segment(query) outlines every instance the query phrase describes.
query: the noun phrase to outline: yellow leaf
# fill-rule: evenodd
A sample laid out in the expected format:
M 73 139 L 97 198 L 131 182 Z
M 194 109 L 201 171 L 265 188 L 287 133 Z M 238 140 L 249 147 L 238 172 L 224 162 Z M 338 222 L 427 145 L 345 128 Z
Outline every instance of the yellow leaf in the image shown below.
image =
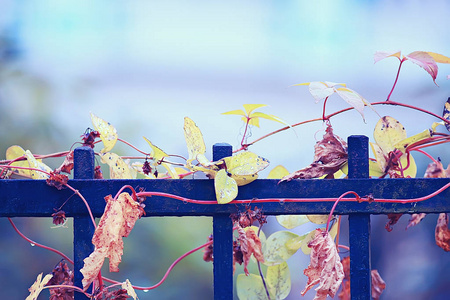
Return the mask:
M 405 153 L 407 147 L 412 144 L 418 141 L 431 137 L 431 133 L 430 130 L 427 129 L 422 132 L 402 140 L 398 142 L 393 146 L 404 153 Z
M 6 152 L 6 159 L 9 160 L 13 160 L 20 157 L 24 156 L 25 158 L 25 150 L 19 146 L 15 145 L 9 147 Z M 20 175 L 27 177 L 31 177 L 31 172 L 30 170 L 18 169 L 10 169 L 12 170 Z M 11 166 L 28 167 L 30 167 L 28 161 L 24 160 L 22 161 L 18 161 L 11 164 Z
M 190 118 L 186 117 L 184 119 L 184 133 L 187 146 L 189 155 L 189 160 L 191 161 L 197 158 L 197 154 L 204 154 L 206 151 L 206 149 L 202 134 L 200 130 L 194 122 Z
M 244 274 L 239 274 L 237 278 L 236 285 L 236 289 L 239 300 L 267 300 L 268 298 L 262 281 L 261 276 L 253 274 L 249 274 L 249 277 Z
M 248 125 L 249 124 L 251 126 L 255 126 L 259 128 L 260 127 L 259 122 L 259 118 L 251 118 L 250 117 Z M 248 122 L 247 121 L 247 117 L 243 117 L 241 118 L 244 123 Z
M 406 130 L 400 122 L 393 118 L 388 116 L 383 116 L 377 123 L 374 130 L 374 138 L 377 144 L 379 145 L 383 152 L 387 154 L 395 149 L 395 144 L 406 138 Z
M 122 289 L 124 289 L 126 290 L 128 295 L 132 297 L 134 300 L 138 300 L 139 299 L 132 285 L 128 279 L 125 279 L 127 280 L 123 283 L 122 284 Z
M 236 198 L 238 193 L 238 189 L 236 181 L 232 178 L 228 176 L 227 172 L 223 169 L 218 171 L 215 177 L 214 183 L 215 187 L 216 197 L 219 204 L 225 204 L 230 202 Z
M 197 160 L 203 167 L 208 168 L 214 166 L 215 166 L 215 164 L 208 160 L 204 154 L 198 154 L 196 158 Z
M 227 167 L 227 171 L 233 175 L 252 175 L 257 173 L 266 168 L 269 164 L 268 160 L 253 153 L 248 151 L 246 152 L 242 152 L 238 154 L 233 156 L 227 157 L 223 159 Z
M 414 159 L 412 155 L 411 154 L 409 158 L 410 162 L 408 169 L 404 170 L 403 171 L 404 178 L 408 176 L 413 178 L 416 176 L 417 172 L 417 167 Z M 406 156 L 405 154 L 401 156 L 400 161 L 402 168 L 405 168 L 407 165 L 407 154 Z M 396 172 L 399 174 L 400 174 L 400 172 Z
M 110 168 L 110 178 L 113 179 L 131 179 L 133 178 L 128 165 L 116 154 L 114 153 L 105 153 L 100 156 L 101 158 L 101 162 L 108 165 Z
M 278 122 L 288 126 L 290 125 L 284 121 L 280 118 L 276 116 L 272 115 L 270 115 L 260 112 L 255 112 L 250 115 L 250 118 L 263 118 L 269 120 Z
M 221 114 L 226 115 L 240 115 L 244 117 L 246 117 L 246 115 L 244 111 L 242 110 L 232 110 L 234 111 L 229 111 Z
M 308 218 L 304 215 L 277 215 L 276 218 L 279 223 L 279 224 L 288 229 L 292 229 L 299 226 L 304 224 L 310 222 Z
M 317 230 L 313 230 L 304 235 L 304 239 L 302 240 L 301 249 L 304 254 L 309 255 L 311 252 L 311 248 L 308 247 L 308 243 L 313 240 L 315 236 L 315 231 Z
M 266 107 L 268 105 L 262 104 L 243 104 L 245 110 L 247 114 L 247 116 L 251 116 L 250 115 L 254 110 L 262 107 Z
M 289 294 L 291 290 L 291 284 L 290 273 L 288 265 L 286 262 L 281 262 L 283 263 L 273 266 L 268 266 L 266 276 L 266 283 L 268 287 L 269 293 L 273 299 L 285 299 Z
M 386 172 L 387 163 L 386 159 L 385 154 L 382 149 L 378 144 L 369 142 L 371 148 L 376 160 L 377 165 L 378 163 L 379 168 L 383 174 Z
M 234 179 L 239 187 L 250 183 L 254 181 L 258 178 L 258 174 L 246 175 L 239 175 L 231 174 L 231 176 L 230 177 Z
M 179 179 L 179 176 L 172 164 L 167 163 L 163 163 L 161 164 L 168 172 L 169 176 L 173 179 Z
M 288 170 L 283 166 L 281 165 L 279 165 L 275 167 L 269 172 L 267 179 L 280 179 L 290 174 Z
M 429 55 L 435 60 L 435 62 L 439 63 L 443 63 L 448 64 L 450 63 L 450 58 L 441 54 L 436 53 L 432 52 L 425 52 Z
M 116 130 L 113 125 L 91 113 L 91 120 L 94 127 L 96 131 L 100 132 L 100 137 L 104 145 L 104 147 L 101 151 L 101 153 L 105 153 L 111 151 L 113 148 L 118 138 L 118 135 Z
M 275 265 L 283 262 L 290 258 L 299 248 L 292 247 L 292 245 L 287 244 L 287 242 L 296 239 L 302 239 L 302 237 L 296 234 L 289 231 L 277 231 L 269 236 L 264 244 L 262 248 L 263 252 L 264 260 L 265 258 L 264 264 L 268 266 Z
M 143 137 L 146 142 L 150 145 L 151 149 L 151 156 L 156 164 L 160 162 L 164 157 L 169 156 L 165 152 L 158 147 L 152 144 L 150 140 L 149 140 L 145 137 Z
M 52 274 L 48 274 L 42 279 L 43 272 L 42 274 L 41 272 L 37 277 L 36 281 L 33 284 L 29 289 L 30 295 L 25 299 L 28 300 L 36 300 L 38 297 L 40 293 L 45 286 L 50 280 L 53 276 Z
M 385 173 L 381 168 L 377 161 L 375 161 L 369 160 L 369 176 L 372 177 L 380 177 L 384 175 Z
M 309 220 L 310 221 L 315 224 L 323 224 L 327 223 L 328 217 L 328 215 L 308 215 L 306 216 Z
M 53 170 L 45 164 L 35 159 L 35 158 L 32 153 L 28 150 L 25 150 L 25 155 L 29 164 L 29 167 L 41 170 L 49 173 L 50 172 Z M 45 179 L 49 178 L 49 175 L 45 174 L 45 173 L 33 170 L 30 171 L 31 175 L 31 179 Z

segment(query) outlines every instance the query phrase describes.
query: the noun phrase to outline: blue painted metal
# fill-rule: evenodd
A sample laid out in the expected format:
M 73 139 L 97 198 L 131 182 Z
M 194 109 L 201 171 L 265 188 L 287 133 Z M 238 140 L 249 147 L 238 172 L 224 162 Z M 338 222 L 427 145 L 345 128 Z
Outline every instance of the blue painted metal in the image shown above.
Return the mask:
M 350 259 L 351 295 L 352 299 L 371 299 L 371 259 L 370 236 L 370 214 L 364 213 L 349 214 L 349 235 Z M 368 147 L 368 138 L 365 136 L 349 136 L 348 141 L 349 148 L 348 155 L 348 178 L 369 178 Z
M 280 183 L 276 180 L 258 180 L 248 185 L 240 187 L 237 199 L 294 198 L 336 198 L 345 192 L 352 190 L 362 196 L 371 194 L 376 198 L 409 199 L 427 195 L 449 183 L 450 178 L 388 179 L 369 179 L 367 163 L 367 137 L 350 137 L 348 141 L 349 147 L 349 179 L 323 180 L 296 180 Z M 350 229 L 352 299 L 370 299 L 370 285 L 367 274 L 370 269 L 370 214 L 407 213 L 427 213 L 450 212 L 450 188 L 428 200 L 421 202 L 404 204 L 384 203 L 361 203 L 340 201 L 334 213 L 341 215 L 349 215 Z M 74 178 L 68 183 L 83 194 L 90 206 L 95 217 L 100 217 L 104 210 L 105 204 L 104 197 L 109 194 L 115 194 L 123 185 L 130 185 L 136 188 L 141 187 L 147 191 L 164 192 L 199 200 L 215 200 L 214 183 L 210 180 L 93 180 L 94 157 L 91 148 L 75 150 L 75 163 Z M 245 210 L 245 204 L 207 205 L 193 204 L 159 196 L 153 196 L 146 204 L 146 216 L 213 216 L 215 299 L 231 299 L 232 283 L 232 248 L 231 244 L 232 226 L 229 214 Z M 59 191 L 38 180 L 0 180 L 0 217 L 48 217 L 74 193 L 67 189 Z M 63 208 L 67 216 L 75 218 L 74 233 L 74 245 L 76 269 L 80 269 L 82 259 L 93 250 L 91 240 L 93 230 L 85 206 L 78 197 L 72 197 Z M 260 203 L 256 204 L 268 215 L 291 214 L 329 214 L 334 202 L 316 201 L 296 203 L 285 201 Z M 224 156 L 231 155 L 231 145 L 215 145 L 212 159 L 217 160 Z M 76 284 L 80 285 L 80 277 L 75 277 Z
M 233 225 L 229 213 L 221 213 L 213 216 L 213 255 L 214 259 L 213 264 L 214 288 L 214 300 L 222 299 L 224 300 L 233 298 Z M 216 161 L 225 157 L 232 155 L 232 145 L 222 143 L 213 145 L 213 161 Z
M 73 217 L 73 228 L 74 238 L 73 242 L 74 256 L 74 285 L 83 288 L 82 283 L 83 276 L 79 271 L 84 265 L 83 260 L 93 252 L 94 247 L 91 241 L 95 230 L 94 226 L 90 217 L 86 215 L 78 215 Z M 88 179 L 92 180 L 94 177 L 94 171 L 95 161 L 93 149 L 85 146 L 84 147 L 80 147 L 74 150 L 74 178 L 79 179 Z M 85 300 L 89 298 L 80 293 L 74 293 L 74 300 Z M 85 211 L 87 212 L 86 206 Z

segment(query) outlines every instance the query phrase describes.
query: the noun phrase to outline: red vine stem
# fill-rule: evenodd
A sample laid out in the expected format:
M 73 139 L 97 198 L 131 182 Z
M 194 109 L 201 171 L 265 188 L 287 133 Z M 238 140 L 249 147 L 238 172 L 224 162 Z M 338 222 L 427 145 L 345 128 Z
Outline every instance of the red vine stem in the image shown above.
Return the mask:
M 423 154 L 429 158 L 437 165 L 439 165 L 437 160 L 432 157 L 431 155 L 426 152 L 422 150 L 417 148 L 418 149 L 412 149 L 415 151 L 419 152 Z
M 326 228 L 327 233 L 329 230 L 329 225 L 331 221 L 332 216 L 337 205 L 340 200 L 344 197 L 349 194 L 351 194 L 355 195 L 356 199 L 359 200 L 360 198 L 358 194 L 356 192 L 352 191 L 348 191 L 339 196 L 339 197 L 335 202 L 332 208 L 328 217 Z
M 371 199 L 363 197 L 348 198 L 344 198 L 340 197 L 342 199 L 336 198 L 268 198 L 256 199 L 234 200 L 229 203 L 230 204 L 264 203 L 279 202 L 277 203 L 296 202 L 336 202 L 337 200 L 347 202 L 362 201 L 379 202 L 400 203 L 404 204 L 405 203 L 421 202 L 422 201 L 427 200 L 437 195 L 445 190 L 450 187 L 450 183 L 448 183 L 434 192 L 422 197 L 406 199 L 378 198 Z M 217 204 L 217 200 L 197 200 L 175 195 L 167 193 L 157 192 L 140 192 L 136 193 L 137 197 L 144 196 L 158 196 L 175 199 L 181 201 L 188 203 L 208 205 L 213 204 Z M 349 191 L 348 193 L 357 193 Z
M 402 64 L 403 64 L 404 60 L 399 58 L 400 62 L 397 73 L 393 86 L 388 96 L 386 101 L 390 101 L 391 94 L 392 94 L 395 87 L 397 83 L 399 76 Z
M 212 244 L 213 242 L 214 241 L 210 241 L 202 245 L 187 252 L 174 261 L 170 266 L 161 280 L 156 284 L 152 286 L 146 287 L 134 286 L 133 284 L 133 288 L 137 290 L 143 290 L 145 291 L 157 288 L 158 287 L 164 282 L 174 267 L 183 259 L 189 255 L 199 250 Z M 106 282 L 107 281 L 111 283 L 116 284 L 120 283 L 120 282 L 113 280 L 104 278 Z
M 31 244 L 32 244 L 36 246 L 53 252 L 61 256 L 66 260 L 72 264 L 73 264 L 73 260 L 72 260 L 63 253 L 58 250 L 55 249 L 41 244 L 34 241 L 25 236 L 16 226 L 12 220 L 12 219 L 8 217 L 8 219 L 15 231 L 25 240 Z
M 77 291 L 81 293 L 82 293 L 88 297 L 91 297 L 91 295 L 87 293 L 84 292 L 83 289 L 80 288 L 76 286 L 72 285 L 49 285 L 51 286 L 46 286 L 42 287 L 42 290 L 46 289 L 59 288 L 63 288 L 74 289 L 72 290 Z
M 117 139 L 117 140 L 127 145 L 144 155 L 149 156 L 150 156 L 150 154 L 143 151 L 139 149 L 130 143 L 120 138 Z

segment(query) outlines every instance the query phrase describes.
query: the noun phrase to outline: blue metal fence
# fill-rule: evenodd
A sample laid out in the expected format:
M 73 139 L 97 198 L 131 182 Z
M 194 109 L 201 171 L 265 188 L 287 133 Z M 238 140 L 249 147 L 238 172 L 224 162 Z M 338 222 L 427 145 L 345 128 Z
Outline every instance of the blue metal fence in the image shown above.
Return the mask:
M 349 179 L 321 180 L 296 180 L 281 183 L 277 180 L 260 179 L 248 185 L 240 187 L 237 199 L 272 198 L 337 198 L 345 192 L 351 190 L 363 196 L 371 194 L 374 198 L 407 199 L 425 196 L 437 190 L 450 182 L 449 178 L 369 179 L 368 152 L 368 138 L 364 136 L 350 136 L 348 140 L 349 162 Z M 382 202 L 339 202 L 334 214 L 349 216 L 349 240 L 351 256 L 350 269 L 352 299 L 371 299 L 370 214 L 406 213 L 429 213 L 450 212 L 450 188 L 426 201 L 405 204 Z M 185 203 L 169 198 L 154 196 L 145 201 L 146 217 L 159 216 L 209 216 L 213 218 L 214 252 L 214 299 L 233 299 L 233 285 L 232 246 L 233 240 L 231 214 L 245 209 L 244 204 L 204 205 Z M 164 192 L 200 200 L 215 200 L 214 184 L 212 180 L 191 179 L 175 180 L 94 180 L 94 153 L 90 147 L 81 147 L 74 150 L 74 179 L 69 181 L 70 185 L 77 189 L 87 200 L 95 217 L 101 217 L 106 203 L 102 200 L 105 195 L 114 194 L 124 185 L 143 188 L 147 191 Z M 73 193 L 69 190 L 57 190 L 38 180 L 0 180 L 0 217 L 50 217 L 56 207 L 60 207 Z M 81 286 L 82 275 L 79 271 L 83 265 L 83 260 L 94 250 L 91 241 L 94 230 L 85 206 L 81 201 L 72 200 L 63 207 L 67 217 L 73 217 L 75 285 Z M 328 214 L 335 203 L 331 201 L 297 202 L 280 201 L 263 203 L 263 212 L 267 215 L 308 214 Z M 216 144 L 213 148 L 213 160 L 232 155 L 232 147 L 227 144 Z M 87 299 L 83 294 L 75 293 L 75 299 Z

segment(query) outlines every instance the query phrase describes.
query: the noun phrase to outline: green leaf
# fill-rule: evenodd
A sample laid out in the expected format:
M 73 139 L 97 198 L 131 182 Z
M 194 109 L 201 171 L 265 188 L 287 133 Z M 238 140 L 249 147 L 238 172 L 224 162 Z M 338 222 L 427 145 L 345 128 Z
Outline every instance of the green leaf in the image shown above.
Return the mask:
M 228 176 L 227 172 L 223 169 L 218 171 L 215 177 L 214 184 L 215 186 L 216 198 L 219 204 L 225 204 L 230 202 L 236 198 L 238 193 L 238 189 L 236 181 L 232 178 Z
M 282 262 L 281 264 L 273 266 L 269 266 L 267 269 L 266 278 L 265 278 L 268 289 L 272 299 L 285 299 L 289 295 L 291 288 L 291 284 L 290 273 L 288 265 L 286 262 Z
M 300 236 L 296 234 L 288 231 L 277 231 L 268 237 L 266 241 L 263 245 L 262 249 L 265 261 L 264 264 L 269 266 L 278 264 L 283 262 L 290 258 L 297 250 L 286 246 L 286 242 L 298 237 Z
M 304 224 L 310 222 L 306 215 L 277 215 L 276 218 L 279 223 L 279 224 L 288 229 L 292 229 L 299 226 Z
M 239 274 L 237 278 L 236 285 L 237 295 L 240 300 L 267 300 L 268 298 L 261 277 L 258 275 L 253 274 L 249 274 L 249 276 L 245 276 L 244 274 Z
M 96 131 L 100 132 L 100 137 L 104 145 L 104 147 L 101 151 L 101 153 L 105 153 L 111 151 L 116 143 L 118 138 L 118 135 L 116 130 L 113 125 L 91 113 L 91 115 L 90 113 L 92 123 Z
M 238 154 L 233 156 L 227 157 L 223 159 L 226 165 L 228 172 L 234 175 L 252 175 L 257 173 L 266 168 L 269 164 L 268 160 L 255 154 L 251 152 L 247 151 L 248 152 L 242 152 Z

